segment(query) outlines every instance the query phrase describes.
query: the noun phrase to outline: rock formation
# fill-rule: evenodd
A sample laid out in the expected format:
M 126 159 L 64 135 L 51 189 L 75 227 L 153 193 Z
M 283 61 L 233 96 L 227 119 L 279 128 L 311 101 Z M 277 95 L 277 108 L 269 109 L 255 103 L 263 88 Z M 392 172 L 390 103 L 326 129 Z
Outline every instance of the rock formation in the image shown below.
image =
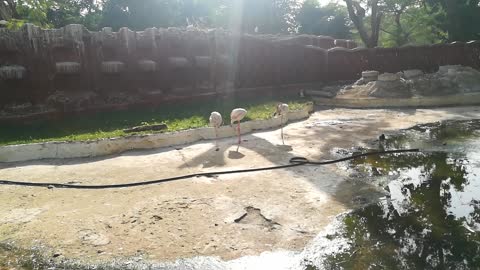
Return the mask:
M 406 70 L 402 72 L 394 73 L 385 73 L 378 75 L 378 71 L 368 71 L 362 72 L 362 78 L 352 85 L 349 85 L 340 90 L 336 97 L 352 97 L 399 98 L 409 98 L 415 96 L 438 96 L 477 92 L 480 92 L 480 71 L 472 68 L 458 65 L 448 65 L 446 66 L 440 66 L 439 70 L 435 73 L 425 74 L 420 70 Z

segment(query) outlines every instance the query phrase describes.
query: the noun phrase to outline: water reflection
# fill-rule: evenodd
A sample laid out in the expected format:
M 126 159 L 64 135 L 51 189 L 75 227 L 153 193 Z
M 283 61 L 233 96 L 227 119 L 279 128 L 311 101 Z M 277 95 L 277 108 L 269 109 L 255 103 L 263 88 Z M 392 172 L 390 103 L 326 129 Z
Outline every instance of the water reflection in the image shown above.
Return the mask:
M 421 125 L 408 130 L 399 135 L 390 137 L 380 145 L 386 149 L 397 148 L 418 147 L 431 150 L 420 154 L 376 157 L 366 157 L 351 164 L 352 167 L 360 168 L 371 175 L 387 178 L 385 188 L 389 191 L 389 195 L 376 204 L 372 205 L 348 215 L 344 220 L 345 230 L 342 236 L 350 240 L 351 246 L 347 251 L 328 257 L 325 268 L 370 269 L 480 269 L 480 170 L 480 139 L 476 136 L 480 126 L 480 121 L 464 121 L 438 123 L 431 125 Z

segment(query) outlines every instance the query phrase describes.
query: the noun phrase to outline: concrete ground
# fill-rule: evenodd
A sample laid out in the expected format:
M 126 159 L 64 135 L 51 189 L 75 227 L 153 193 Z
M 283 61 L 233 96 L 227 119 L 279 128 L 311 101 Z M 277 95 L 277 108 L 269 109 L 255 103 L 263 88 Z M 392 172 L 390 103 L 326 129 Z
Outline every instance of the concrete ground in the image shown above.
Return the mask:
M 0 186 L 0 241 L 12 241 L 20 247 L 44 246 L 55 256 L 92 261 L 102 261 L 116 258 L 142 255 L 148 259 L 160 261 L 197 256 L 218 256 L 226 260 L 273 250 L 300 250 L 338 214 L 356 206 L 359 201 L 374 200 L 379 194 L 375 187 L 358 181 L 346 181 L 350 177 L 340 166 L 331 165 L 319 167 L 300 167 L 271 171 L 197 178 L 147 186 L 122 189 L 92 190 L 52 189 L 26 187 Z M 459 107 L 455 108 L 376 110 L 330 109 L 319 108 L 308 120 L 289 124 L 285 129 L 287 147 L 281 144 L 280 129 L 246 135 L 239 153 L 235 152 L 235 138 L 221 139 L 219 151 L 215 151 L 214 141 L 206 141 L 182 147 L 135 151 L 109 157 L 60 160 L 44 160 L 20 163 L 0 164 L 0 179 L 25 181 L 72 182 L 80 184 L 106 184 L 148 180 L 206 171 L 259 167 L 286 164 L 292 156 L 303 156 L 313 159 L 328 159 L 337 157 L 334 151 L 362 145 L 381 134 L 418 124 L 450 119 L 465 119 L 480 118 L 480 107 Z

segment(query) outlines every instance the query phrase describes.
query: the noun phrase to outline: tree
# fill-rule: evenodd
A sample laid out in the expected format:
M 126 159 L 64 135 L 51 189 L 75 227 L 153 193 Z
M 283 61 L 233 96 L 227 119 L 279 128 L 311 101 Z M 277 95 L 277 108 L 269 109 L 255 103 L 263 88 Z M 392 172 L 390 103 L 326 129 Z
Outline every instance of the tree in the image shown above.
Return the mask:
M 231 28 L 236 28 L 245 33 L 260 33 L 265 34 L 286 33 L 295 32 L 297 27 L 295 17 L 299 5 L 297 0 L 234 0 L 230 1 L 226 1 L 224 7 L 220 9 L 222 13 L 223 20 L 222 21 L 223 25 L 215 25 Z
M 15 1 L 11 0 L 15 10 L 13 17 L 9 22 L 12 28 L 17 28 L 26 22 L 35 24 L 44 28 L 59 28 L 71 23 L 82 24 L 91 29 L 96 30 L 99 22 L 101 5 L 93 0 L 17 0 Z
M 47 20 L 51 23 L 53 27 L 57 28 L 62 27 L 68 24 L 82 24 L 89 29 L 93 30 L 97 30 L 101 16 L 100 12 L 101 8 L 100 4 L 93 0 L 57 0 L 53 1 L 47 11 Z
M 445 33 L 440 27 L 444 13 L 440 10 L 434 11 L 429 7 L 423 4 L 418 0 L 384 0 L 385 8 L 385 12 L 390 16 L 385 16 L 381 26 L 380 45 L 387 47 L 402 46 L 408 44 L 430 44 L 445 40 Z
M 379 0 L 358 1 L 352 0 L 344 0 L 347 6 L 348 13 L 350 18 L 358 31 L 360 37 L 363 42 L 368 48 L 372 48 L 377 46 L 380 33 L 380 27 L 383 15 L 383 12 L 379 8 Z M 369 17 L 370 19 L 369 26 L 366 20 L 367 10 L 369 8 Z
M 440 9 L 444 10 L 446 17 L 442 27 L 448 34 L 448 41 L 467 41 L 475 39 L 480 39 L 480 0 L 425 0 L 426 4 L 432 7 L 433 11 L 437 11 Z
M 222 0 L 205 0 L 201 1 L 191 0 L 145 0 L 141 1 L 135 0 L 105 0 L 103 7 L 103 11 L 101 25 L 111 27 L 116 30 L 121 27 L 128 27 L 134 30 L 143 30 L 149 27 L 159 27 L 182 26 L 193 25 L 207 27 L 213 27 L 217 10 L 221 6 Z
M 367 48 L 375 47 L 379 45 L 379 40 L 382 46 L 402 46 L 408 44 L 422 44 L 433 43 L 445 40 L 445 32 L 442 28 L 442 21 L 446 16 L 441 5 L 428 4 L 424 1 L 430 1 L 435 2 L 435 0 L 344 0 L 347 5 L 349 16 L 354 24 L 360 38 Z M 470 28 L 479 28 L 480 23 L 470 25 Z M 477 19 L 480 20 L 480 13 Z M 473 0 L 478 3 L 479 0 Z
M 178 25 L 194 25 L 200 27 L 214 27 L 219 26 L 220 21 L 219 21 L 218 17 L 221 16 L 222 8 L 224 8 L 226 4 L 226 0 L 204 0 L 200 1 L 196 0 L 183 0 L 179 2 L 179 13 L 177 16 L 175 24 Z
M 409 42 L 409 36 L 411 32 L 404 28 L 402 24 L 402 16 L 406 12 L 408 8 L 416 4 L 417 0 L 384 0 L 385 2 L 386 9 L 392 16 L 394 24 L 393 34 L 392 35 L 394 38 L 397 46 L 405 44 Z M 386 32 L 388 31 L 381 29 Z
M 18 14 L 18 18 L 23 21 L 31 23 L 48 29 L 51 25 L 48 21 L 47 16 L 47 11 L 49 7 L 52 3 L 50 0 L 18 0 L 17 2 L 16 9 Z
M 330 36 L 341 39 L 347 39 L 352 37 L 350 31 L 351 29 L 350 22 L 348 18 L 348 13 L 345 7 L 332 3 L 320 8 L 318 0 L 306 0 L 303 4 L 296 18 L 299 27 L 298 32 L 304 34 L 323 35 Z

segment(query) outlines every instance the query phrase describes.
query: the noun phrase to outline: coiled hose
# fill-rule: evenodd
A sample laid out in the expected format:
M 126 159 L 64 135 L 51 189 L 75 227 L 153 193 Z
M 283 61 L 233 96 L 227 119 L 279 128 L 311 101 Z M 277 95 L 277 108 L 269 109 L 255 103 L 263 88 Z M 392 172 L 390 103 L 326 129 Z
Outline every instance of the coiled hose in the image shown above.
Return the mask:
M 317 165 L 317 166 L 337 163 L 354 159 L 367 156 L 391 154 L 413 152 L 419 152 L 419 149 L 405 149 L 401 150 L 394 150 L 370 152 L 354 155 L 340 159 L 324 161 L 311 161 L 304 157 L 294 157 L 289 160 L 289 164 L 276 166 L 266 167 L 247 169 L 243 169 L 223 171 L 205 172 L 178 176 L 154 180 L 140 182 L 136 182 L 120 184 L 98 185 L 86 185 L 66 184 L 42 182 L 26 182 L 18 181 L 0 180 L 0 185 L 6 185 L 53 188 L 76 189 L 105 189 L 124 188 L 149 185 L 162 183 L 197 177 L 211 177 L 215 175 L 220 175 L 241 173 L 263 171 L 281 169 L 309 165 Z

